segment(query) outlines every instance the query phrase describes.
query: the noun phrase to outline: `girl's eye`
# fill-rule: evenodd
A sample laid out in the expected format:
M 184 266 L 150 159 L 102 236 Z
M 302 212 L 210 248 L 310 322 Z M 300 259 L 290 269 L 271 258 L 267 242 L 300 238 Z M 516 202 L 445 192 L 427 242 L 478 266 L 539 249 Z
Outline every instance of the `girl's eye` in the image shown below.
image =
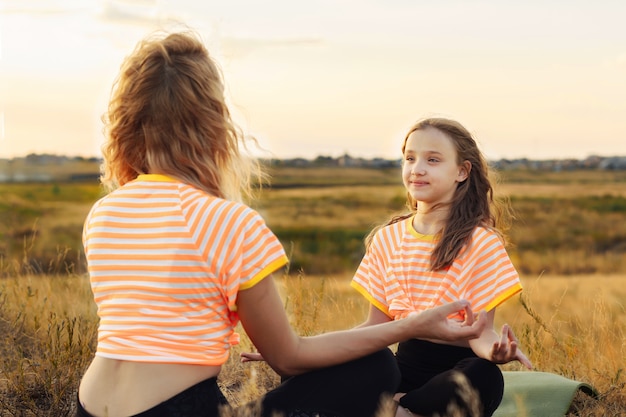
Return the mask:
M 434 163 L 438 162 L 440 161 L 436 158 L 429 158 L 429 162 Z

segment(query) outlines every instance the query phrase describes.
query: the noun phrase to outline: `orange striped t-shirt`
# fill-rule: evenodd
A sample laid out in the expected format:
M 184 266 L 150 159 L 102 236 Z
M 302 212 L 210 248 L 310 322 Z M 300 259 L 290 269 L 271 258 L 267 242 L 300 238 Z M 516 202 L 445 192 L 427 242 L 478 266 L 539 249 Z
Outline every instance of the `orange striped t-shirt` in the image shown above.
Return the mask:
M 191 186 L 162 175 L 140 175 L 137 179 L 126 184 L 98 201 L 91 210 L 85 222 L 83 240 L 94 297 L 100 319 L 96 355 L 116 359 L 147 362 L 220 365 L 227 361 L 230 345 L 237 342 L 234 329 L 238 322 L 236 303 L 238 291 L 251 287 L 288 262 L 281 244 L 257 212 L 243 204 L 214 197 Z
M 473 311 L 491 310 L 522 290 L 519 277 L 498 235 L 491 230 L 481 227 L 475 228 L 471 241 L 447 270 L 430 271 L 430 256 L 437 243 L 434 236 L 420 234 L 412 227 L 412 217 L 405 220 L 386 226 L 377 232 L 350 284 L 379 309 L 393 319 L 403 318 L 412 312 L 419 312 L 440 305 L 461 299 L 470 301 Z

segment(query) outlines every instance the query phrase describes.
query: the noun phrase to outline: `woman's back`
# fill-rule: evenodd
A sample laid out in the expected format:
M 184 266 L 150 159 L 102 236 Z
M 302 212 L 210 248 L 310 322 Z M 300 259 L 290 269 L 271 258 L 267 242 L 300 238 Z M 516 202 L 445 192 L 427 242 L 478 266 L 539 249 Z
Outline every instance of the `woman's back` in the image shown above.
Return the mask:
M 81 384 L 80 398 L 95 409 L 102 409 L 99 404 L 115 404 L 120 415 L 129 415 L 149 408 L 196 383 L 218 375 L 221 367 L 228 357 L 231 345 L 239 342 L 234 330 L 237 323 L 236 304 L 238 290 L 255 281 L 267 262 L 287 262 L 280 244 L 264 225 L 259 215 L 243 204 L 214 197 L 183 183 L 162 175 L 142 175 L 97 202 L 86 220 L 84 234 L 85 251 L 95 300 L 100 320 L 96 356 Z

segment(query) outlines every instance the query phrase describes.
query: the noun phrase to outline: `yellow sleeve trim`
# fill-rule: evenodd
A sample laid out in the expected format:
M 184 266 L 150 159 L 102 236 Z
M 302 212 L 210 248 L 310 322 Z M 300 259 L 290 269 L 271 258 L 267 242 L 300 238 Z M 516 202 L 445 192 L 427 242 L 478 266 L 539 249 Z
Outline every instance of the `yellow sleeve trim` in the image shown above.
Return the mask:
M 369 301 L 373 305 L 386 315 L 392 319 L 394 319 L 390 315 L 387 307 L 371 296 L 368 291 L 355 281 L 352 281 L 350 285 Z
M 287 264 L 289 260 L 286 255 L 284 255 L 269 264 L 258 273 L 254 277 L 248 281 L 240 285 L 239 290 L 245 290 L 251 288 L 269 275 Z
M 490 311 L 506 301 L 507 300 L 522 291 L 522 287 L 520 283 L 512 287 L 495 299 L 488 304 L 485 309 L 486 311 Z

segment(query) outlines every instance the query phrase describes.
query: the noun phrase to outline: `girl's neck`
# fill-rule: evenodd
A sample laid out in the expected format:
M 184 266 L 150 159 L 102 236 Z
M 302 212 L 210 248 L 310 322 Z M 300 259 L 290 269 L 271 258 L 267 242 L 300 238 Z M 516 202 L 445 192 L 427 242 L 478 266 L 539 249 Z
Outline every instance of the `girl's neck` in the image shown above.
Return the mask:
M 418 233 L 426 235 L 435 235 L 443 228 L 448 212 L 448 207 L 429 208 L 419 207 L 418 208 L 413 219 L 413 227 Z

